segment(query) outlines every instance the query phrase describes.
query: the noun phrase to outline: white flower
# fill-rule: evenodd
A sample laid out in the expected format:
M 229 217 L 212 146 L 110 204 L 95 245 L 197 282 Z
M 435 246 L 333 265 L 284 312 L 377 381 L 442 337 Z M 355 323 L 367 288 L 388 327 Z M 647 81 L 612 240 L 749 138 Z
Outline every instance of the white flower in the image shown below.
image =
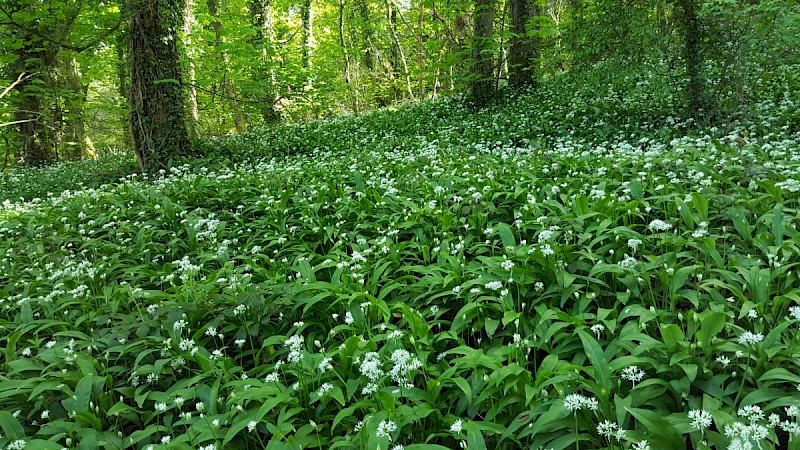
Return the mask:
M 385 373 L 381 367 L 380 358 L 377 352 L 369 352 L 365 354 L 360 366 L 360 372 L 369 379 L 374 382 L 380 379 Z
M 626 380 L 630 381 L 634 384 L 642 380 L 646 374 L 640 369 L 634 365 L 633 366 L 629 366 L 623 369 L 621 377 Z
M 650 446 L 647 440 L 643 440 L 636 443 L 632 444 L 631 449 L 634 450 L 650 450 Z
M 492 281 L 487 283 L 486 283 L 484 287 L 491 290 L 495 291 L 500 290 L 503 286 L 502 282 L 500 281 Z
M 655 231 L 667 231 L 671 229 L 672 225 L 659 219 L 657 219 L 650 222 L 649 227 Z
M 789 313 L 792 318 L 796 320 L 800 320 L 800 306 L 793 306 L 789 308 Z
M 764 338 L 764 335 L 760 333 L 753 333 L 749 331 L 746 331 L 739 335 L 738 340 L 739 344 L 751 346 L 756 344 L 762 342 Z
M 721 363 L 723 366 L 724 367 L 726 366 L 730 363 L 730 359 L 724 355 L 721 355 L 716 358 L 716 361 Z
M 332 364 L 331 363 L 332 359 L 329 357 L 324 357 L 318 366 L 321 373 L 325 373 L 328 370 L 332 370 L 333 368 Z
M 380 422 L 377 428 L 376 434 L 378 437 L 382 437 L 391 438 L 391 433 L 397 430 L 397 424 L 390 420 L 385 420 Z
M 688 416 L 692 421 L 691 423 L 692 427 L 696 429 L 701 431 L 710 427 L 712 423 L 712 418 L 711 414 L 707 411 L 703 410 L 689 410 Z
M 631 256 L 625 253 L 623 261 L 617 262 L 619 266 L 626 269 L 631 269 L 635 267 L 637 263 L 638 265 L 638 260 Z
M 600 324 L 595 324 L 589 329 L 596 334 L 598 340 L 599 339 L 601 335 L 605 329 L 604 325 Z
M 640 245 L 642 244 L 642 240 L 634 238 L 627 240 L 627 245 L 631 250 L 631 251 L 635 253 Z
M 5 448 L 8 450 L 22 450 L 24 449 L 26 445 L 26 441 L 24 440 L 16 440 L 10 443 L 9 443 L 7 447 Z
M 756 405 L 746 405 L 737 411 L 738 416 L 744 418 L 748 418 L 752 424 L 764 418 L 764 414 L 762 409 Z
M 585 403 L 586 398 L 582 395 L 578 394 L 569 394 L 564 400 L 564 407 L 568 410 L 574 413 L 582 409 Z
M 351 325 L 354 323 L 354 319 L 352 313 L 349 311 L 347 311 L 345 315 L 345 322 L 347 325 Z
M 257 422 L 255 421 L 249 421 L 247 425 L 248 432 L 253 432 L 257 426 Z
M 327 393 L 332 390 L 334 386 L 330 383 L 324 383 L 319 389 L 316 394 L 320 397 L 324 396 Z
M 451 426 L 450 428 L 450 432 L 455 433 L 457 434 L 462 432 L 463 428 L 463 423 L 462 419 L 457 419 Z
M 604 420 L 598 424 L 596 428 L 598 433 L 605 438 L 610 439 L 614 436 L 619 428 L 618 424 L 615 423 L 608 420 Z

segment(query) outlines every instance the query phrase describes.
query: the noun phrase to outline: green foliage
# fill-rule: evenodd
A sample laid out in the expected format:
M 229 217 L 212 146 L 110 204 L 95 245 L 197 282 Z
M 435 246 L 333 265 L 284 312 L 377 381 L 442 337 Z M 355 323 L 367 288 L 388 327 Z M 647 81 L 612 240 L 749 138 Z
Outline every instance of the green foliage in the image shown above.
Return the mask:
M 799 292 L 797 226 L 800 185 L 796 149 L 800 142 L 795 110 L 797 71 L 786 69 L 782 75 L 763 74 L 762 92 L 752 109 L 759 122 L 735 121 L 720 129 L 697 128 L 674 113 L 680 100 L 654 76 L 623 74 L 593 85 L 571 76 L 552 79 L 538 91 L 473 115 L 457 102 L 436 102 L 298 125 L 259 129 L 206 144 L 217 148 L 205 159 L 146 176 L 131 175 L 98 188 L 82 187 L 33 200 L 18 188 L 0 211 L 0 362 L 0 446 L 24 440 L 28 448 L 387 448 L 428 449 L 453 448 L 721 448 L 738 445 L 791 448 L 797 444 Z M 13 171 L 0 177 L 0 193 L 21 180 L 82 180 L 90 166 L 66 165 L 52 171 Z

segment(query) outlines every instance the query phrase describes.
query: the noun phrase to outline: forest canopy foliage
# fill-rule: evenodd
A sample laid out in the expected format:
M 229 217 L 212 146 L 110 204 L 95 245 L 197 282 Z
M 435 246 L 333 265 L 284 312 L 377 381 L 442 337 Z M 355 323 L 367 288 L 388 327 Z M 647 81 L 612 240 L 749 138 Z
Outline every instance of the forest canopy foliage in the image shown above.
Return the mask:
M 7 164 L 37 165 L 109 153 L 145 149 L 153 133 L 165 133 L 165 151 L 149 169 L 157 169 L 188 152 L 187 138 L 194 141 L 276 122 L 299 121 L 442 96 L 462 96 L 480 106 L 497 97 L 496 92 L 524 89 L 547 77 L 578 70 L 610 58 L 621 58 L 646 71 L 655 62 L 675 89 L 685 90 L 685 116 L 707 121 L 734 113 L 750 100 L 747 92 L 755 80 L 752 67 L 774 67 L 798 58 L 798 11 L 790 0 L 745 1 L 695 0 L 622 1 L 618 0 L 480 0 L 473 2 L 446 0 L 230 0 L 177 1 L 9 0 L 0 4 L 0 85 L 7 86 L 24 75 L 11 93 L 0 100 L 1 133 Z M 171 111 L 148 111 L 149 117 L 175 117 L 167 127 L 140 117 L 139 87 L 149 81 L 155 106 L 170 105 Z M 153 41 L 175 44 L 167 61 L 143 61 L 142 33 L 151 33 Z M 136 24 L 154 23 L 157 17 L 164 25 L 144 30 Z M 143 21 L 135 18 L 144 10 L 156 14 Z M 186 138 L 176 127 L 186 123 Z M 160 73 L 169 64 L 175 68 Z

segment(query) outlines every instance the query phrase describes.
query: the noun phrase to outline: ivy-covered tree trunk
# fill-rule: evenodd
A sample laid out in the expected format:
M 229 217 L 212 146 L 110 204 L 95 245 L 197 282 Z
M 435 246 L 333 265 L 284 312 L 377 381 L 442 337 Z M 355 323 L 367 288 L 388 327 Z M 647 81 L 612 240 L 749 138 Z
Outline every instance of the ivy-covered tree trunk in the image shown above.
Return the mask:
M 15 79 L 22 77 L 15 87 L 18 93 L 10 98 L 15 111 L 14 116 L 17 138 L 21 145 L 20 153 L 26 166 L 43 166 L 56 160 L 56 143 L 55 134 L 49 120 L 48 107 L 45 95 L 51 79 L 56 70 L 59 51 L 59 47 L 38 37 L 38 32 L 34 33 L 27 30 L 14 30 L 14 36 L 21 44 L 14 54 L 14 61 L 8 66 L 10 78 Z
M 707 94 L 703 72 L 704 58 L 702 46 L 702 27 L 698 13 L 699 6 L 696 0 L 679 0 L 681 12 L 680 17 L 684 43 L 683 49 L 686 67 L 687 83 L 685 87 L 688 115 L 696 119 L 711 118 L 715 110 L 712 100 Z
M 274 63 L 272 55 L 274 51 L 274 26 L 272 14 L 272 8 L 273 0 L 250 0 L 249 5 L 254 27 L 256 31 L 254 39 L 255 48 L 260 49 L 261 64 L 253 75 L 254 81 L 261 86 L 265 86 L 265 77 L 268 82 L 264 91 L 263 102 L 259 108 L 264 122 L 269 123 L 279 122 L 281 118 L 280 111 L 276 108 L 279 98 L 279 92 L 277 87 Z M 263 71 L 267 72 L 266 77 Z
M 538 52 L 536 40 L 528 34 L 528 29 L 531 19 L 538 14 L 531 0 L 511 0 L 510 5 L 513 37 L 512 37 L 509 58 L 509 84 L 516 89 L 535 85 L 535 66 L 538 56 Z
M 191 146 L 185 122 L 182 76 L 179 64 L 178 39 L 177 35 L 182 23 L 182 0 L 130 0 L 129 7 L 130 20 L 128 34 L 129 38 L 130 84 L 129 108 L 130 112 L 129 123 L 140 168 L 146 171 L 154 171 L 167 167 L 173 159 L 191 154 Z
M 472 51 L 473 63 L 471 86 L 471 95 L 472 101 L 476 107 L 482 107 L 487 105 L 495 95 L 495 81 L 493 75 L 494 64 L 492 39 L 493 35 L 494 5 L 495 0 L 475 0 L 474 21 L 474 39 Z

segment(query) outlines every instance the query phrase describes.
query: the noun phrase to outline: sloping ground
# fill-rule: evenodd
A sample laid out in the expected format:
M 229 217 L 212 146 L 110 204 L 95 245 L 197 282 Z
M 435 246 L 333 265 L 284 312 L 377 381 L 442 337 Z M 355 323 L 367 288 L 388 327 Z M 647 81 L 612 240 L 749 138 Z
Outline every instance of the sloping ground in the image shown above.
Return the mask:
M 0 214 L 0 289 L 3 362 L 0 378 L 0 446 L 25 439 L 28 448 L 306 448 L 569 448 L 672 448 L 793 446 L 798 441 L 800 288 L 798 233 L 798 122 L 796 78 L 767 78 L 751 117 L 718 129 L 698 129 L 670 115 L 677 102 L 642 79 L 623 79 L 627 95 L 596 96 L 597 87 L 551 86 L 548 90 L 475 115 L 448 101 L 233 136 L 217 143 L 214 158 L 177 168 L 154 179 L 134 175 L 104 188 L 69 191 L 29 203 L 8 202 Z

